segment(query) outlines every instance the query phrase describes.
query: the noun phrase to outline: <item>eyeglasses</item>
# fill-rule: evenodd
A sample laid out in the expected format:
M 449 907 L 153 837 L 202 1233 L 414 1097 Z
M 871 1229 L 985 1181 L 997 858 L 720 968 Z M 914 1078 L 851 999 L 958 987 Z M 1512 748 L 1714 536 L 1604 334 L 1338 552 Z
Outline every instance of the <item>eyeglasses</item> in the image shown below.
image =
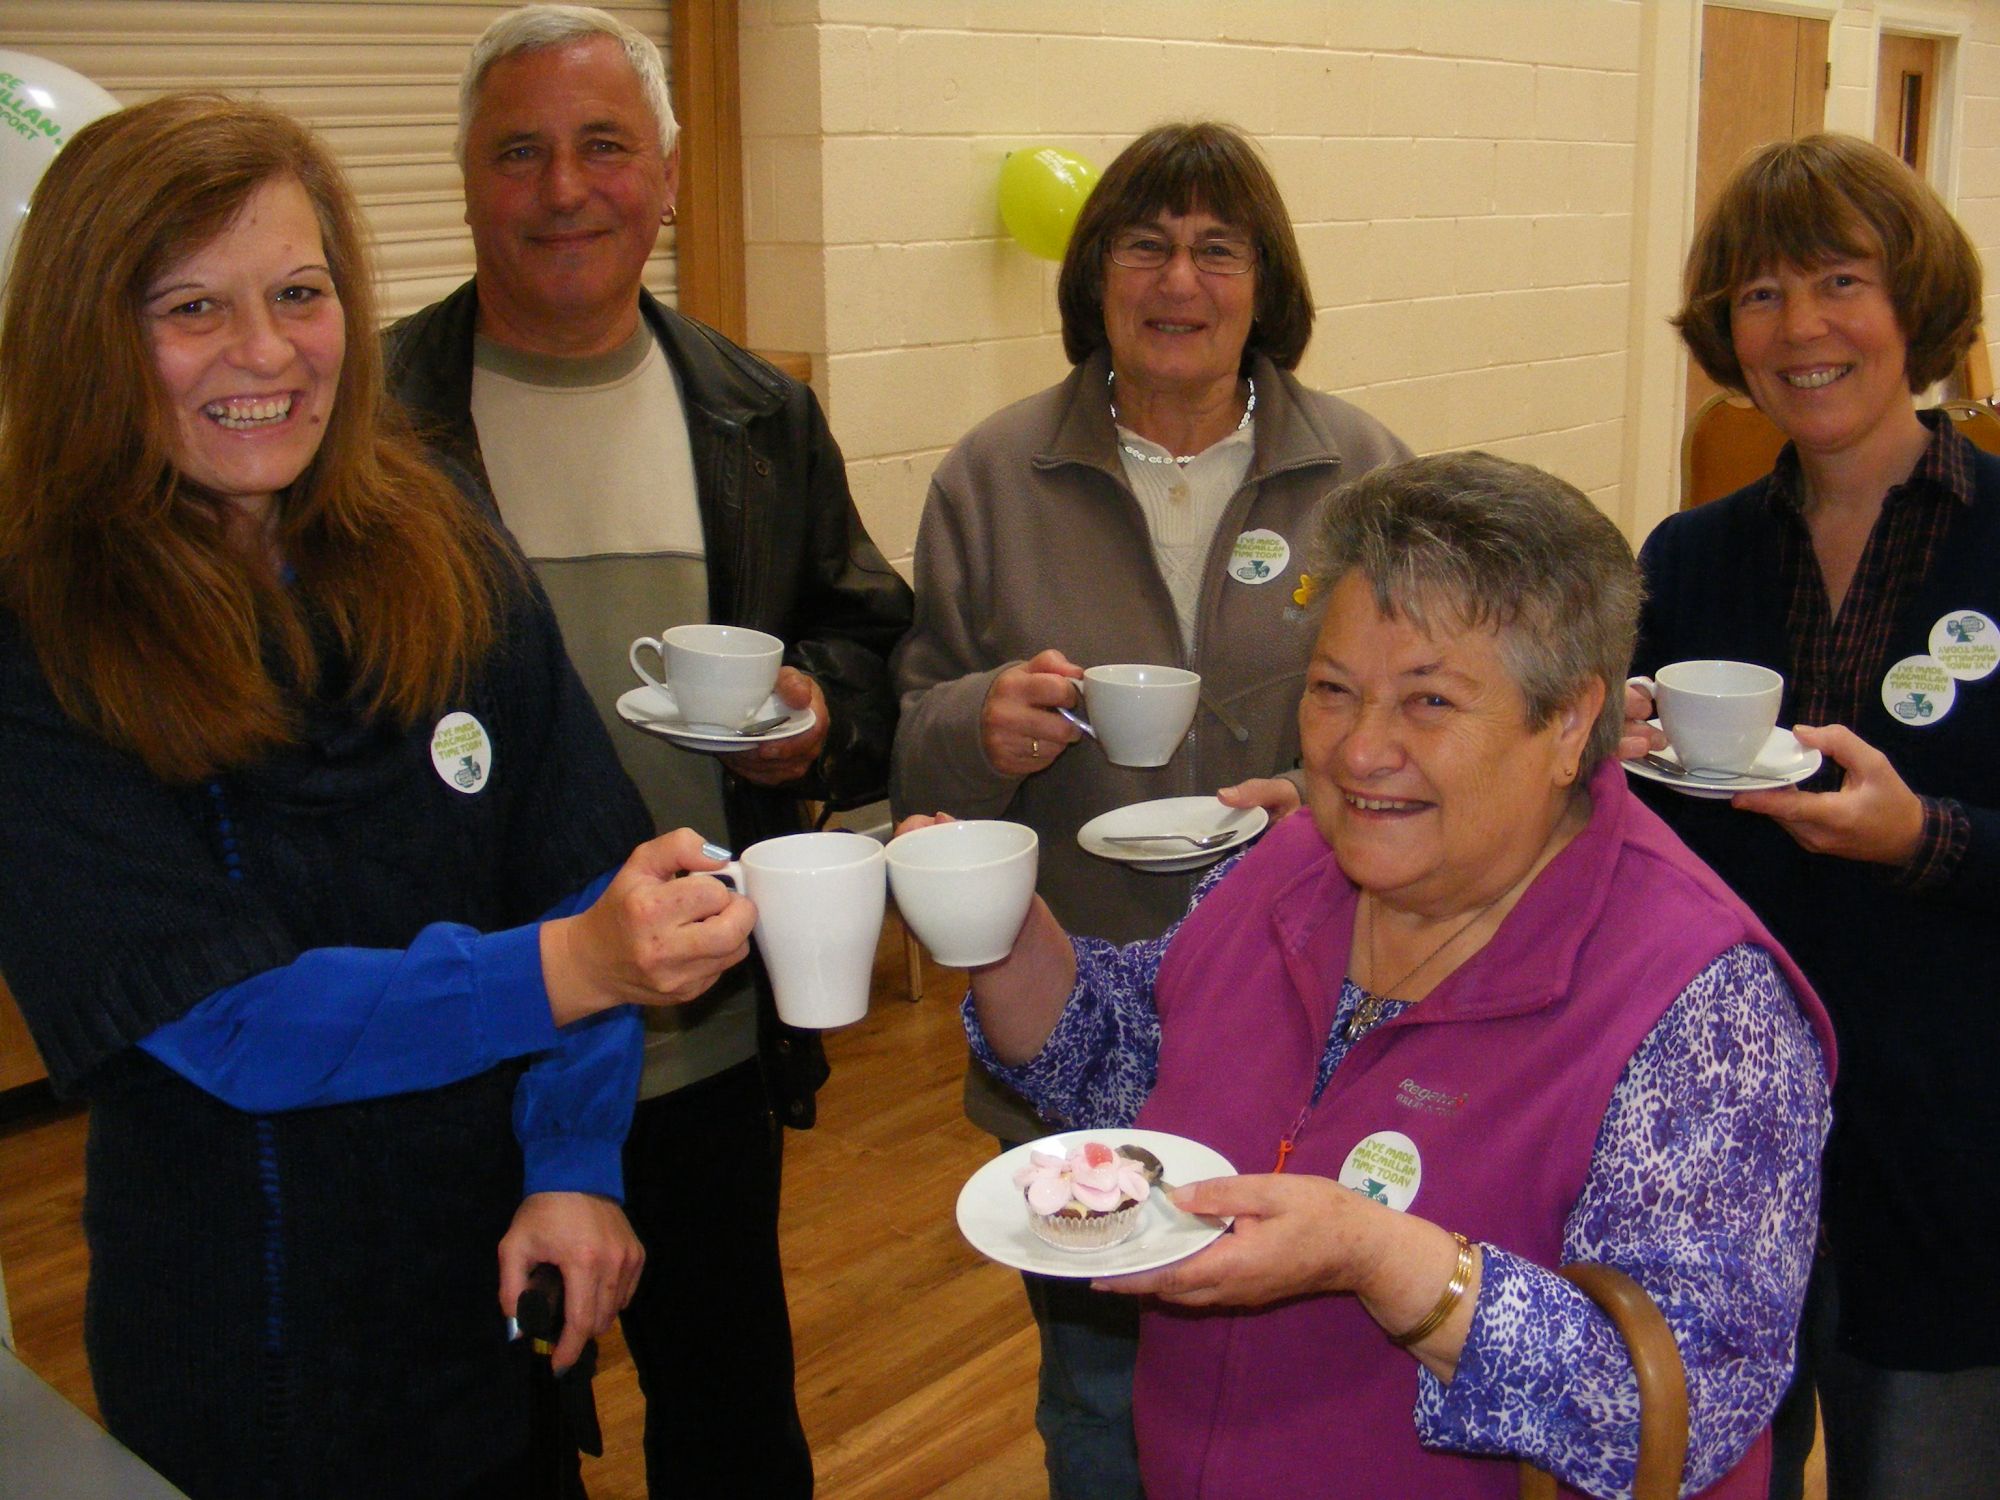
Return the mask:
M 1255 249 L 1247 240 L 1222 238 L 1206 239 L 1186 245 L 1150 231 L 1136 230 L 1115 235 L 1110 242 L 1107 254 L 1114 263 L 1129 269 L 1154 270 L 1167 266 L 1179 249 L 1186 248 L 1195 270 L 1212 275 L 1235 276 L 1249 272 L 1256 263 Z

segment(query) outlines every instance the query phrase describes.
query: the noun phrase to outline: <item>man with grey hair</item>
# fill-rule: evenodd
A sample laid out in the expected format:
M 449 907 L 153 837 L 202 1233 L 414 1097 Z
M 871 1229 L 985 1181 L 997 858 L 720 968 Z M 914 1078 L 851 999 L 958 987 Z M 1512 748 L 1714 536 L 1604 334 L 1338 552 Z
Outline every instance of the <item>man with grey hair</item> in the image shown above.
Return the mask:
M 645 293 L 642 272 L 662 227 L 673 222 L 678 170 L 676 131 L 657 48 L 619 20 L 584 7 L 535 5 L 501 16 L 475 45 L 461 88 L 459 152 L 477 264 L 473 280 L 387 333 L 391 383 L 441 450 L 483 478 L 553 601 L 572 657 L 659 825 L 726 831 L 735 847 L 799 828 L 799 799 L 847 800 L 882 787 L 896 708 L 885 659 L 911 619 L 911 594 L 865 534 L 848 492 L 842 459 L 811 391 Z M 777 1248 L 779 1125 L 808 1126 L 826 1063 L 816 1035 L 782 1026 L 754 957 L 694 1005 L 665 1010 L 650 1035 L 640 1101 L 625 1154 L 626 1211 L 648 1252 L 647 1268 L 622 1324 L 647 1398 L 646 1463 L 652 1495 L 810 1495 L 811 1465 L 794 1400 L 791 1338 Z M 779 697 L 814 720 L 795 736 L 713 757 L 685 752 L 613 722 L 632 638 L 702 620 L 755 627 L 786 641 Z

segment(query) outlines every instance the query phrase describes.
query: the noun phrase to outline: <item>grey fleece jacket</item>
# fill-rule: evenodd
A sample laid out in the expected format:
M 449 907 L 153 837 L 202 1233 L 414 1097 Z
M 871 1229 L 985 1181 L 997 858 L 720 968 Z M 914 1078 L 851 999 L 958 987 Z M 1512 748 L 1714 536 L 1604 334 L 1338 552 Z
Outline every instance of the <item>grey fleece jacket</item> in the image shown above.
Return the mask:
M 1075 834 L 1093 816 L 1130 803 L 1201 792 L 1294 767 L 1298 753 L 1296 711 L 1317 617 L 1294 604 L 1315 507 L 1338 484 L 1411 453 L 1377 421 L 1342 400 L 1308 390 L 1260 356 L 1256 361 L 1255 455 L 1244 484 L 1225 509 L 1209 548 L 1192 650 L 1184 648 L 1169 590 L 1156 565 L 1146 520 L 1124 477 L 1105 391 L 1107 356 L 1100 351 L 1060 384 L 998 412 L 959 442 L 933 477 L 916 543 L 916 622 L 892 661 L 902 711 L 892 756 L 891 797 L 897 814 L 944 811 L 960 817 L 1004 817 L 1034 827 L 1041 838 L 1039 891 L 1070 932 L 1124 941 L 1157 935 L 1184 913 L 1195 877 L 1147 874 L 1088 855 Z M 1070 746 L 1037 774 L 1017 779 L 993 770 L 981 746 L 978 719 L 997 673 L 1053 645 L 1079 665 L 1145 661 L 1185 666 L 1203 674 L 1203 698 L 1188 744 L 1166 768 L 1113 767 L 1089 740 Z M 968 1076 L 967 1105 L 973 1121 L 1007 1139 L 1042 1133 L 1033 1113 L 975 1069 Z M 1283 537 L 1290 556 L 1259 582 L 1241 582 L 1228 571 L 1237 537 L 1255 530 Z

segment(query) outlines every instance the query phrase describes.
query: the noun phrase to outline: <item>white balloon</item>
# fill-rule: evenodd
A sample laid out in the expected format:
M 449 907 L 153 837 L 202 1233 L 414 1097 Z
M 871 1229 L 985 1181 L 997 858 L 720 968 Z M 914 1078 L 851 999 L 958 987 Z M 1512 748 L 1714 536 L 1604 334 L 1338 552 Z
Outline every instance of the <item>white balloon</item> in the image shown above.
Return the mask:
M 99 85 L 68 68 L 32 54 L 0 48 L 0 284 L 4 284 L 14 242 L 36 183 L 64 143 L 86 124 L 121 107 L 118 101 Z

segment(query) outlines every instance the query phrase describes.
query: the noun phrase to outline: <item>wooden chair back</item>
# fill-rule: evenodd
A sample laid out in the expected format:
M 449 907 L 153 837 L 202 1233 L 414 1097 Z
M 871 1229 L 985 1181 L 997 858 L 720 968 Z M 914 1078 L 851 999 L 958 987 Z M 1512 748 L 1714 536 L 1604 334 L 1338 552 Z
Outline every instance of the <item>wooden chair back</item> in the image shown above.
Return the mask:
M 1983 325 L 1977 330 L 1973 342 L 1945 381 L 1945 393 L 1951 401 L 1990 403 L 1994 400 L 1994 386 L 1989 355 Z
M 1686 510 L 1731 493 L 1769 472 L 1785 441 L 1782 431 L 1745 398 L 1720 392 L 1703 403 L 1691 420 L 1683 437 L 1681 509 Z M 1937 407 L 1949 415 L 1956 429 L 1984 451 L 2000 455 L 2000 411 L 1986 401 L 1948 400 Z
M 1785 442 L 1783 433 L 1745 397 L 1719 391 L 1703 402 L 1689 421 L 1683 437 L 1680 508 L 1684 511 L 1731 493 L 1769 472 Z
M 1951 417 L 1956 430 L 1986 452 L 2000 454 L 2000 412 L 1984 401 L 1954 400 L 1940 403 L 1939 408 Z
M 1565 1267 L 1560 1274 L 1581 1288 L 1611 1318 L 1627 1348 L 1637 1377 L 1640 1399 L 1639 1456 L 1633 1491 L 1634 1500 L 1675 1500 L 1680 1491 L 1688 1439 L 1688 1410 L 1684 1368 L 1670 1329 L 1649 1295 L 1625 1273 L 1601 1264 L 1585 1263 Z M 1557 1500 L 1557 1483 L 1553 1477 L 1524 1460 L 1520 1463 L 1519 1488 L 1520 1500 Z

